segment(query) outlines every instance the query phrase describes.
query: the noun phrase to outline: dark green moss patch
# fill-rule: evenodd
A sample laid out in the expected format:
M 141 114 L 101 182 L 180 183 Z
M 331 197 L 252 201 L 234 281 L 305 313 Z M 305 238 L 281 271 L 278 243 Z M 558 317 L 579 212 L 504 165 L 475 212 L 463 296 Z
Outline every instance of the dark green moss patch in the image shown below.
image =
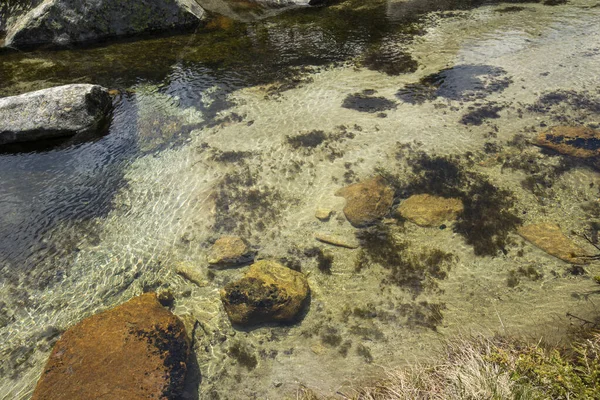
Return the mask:
M 458 65 L 421 78 L 419 82 L 407 85 L 396 94 L 399 99 L 412 104 L 419 104 L 440 97 L 452 100 L 463 101 L 482 99 L 493 93 L 502 92 L 511 84 L 512 80 L 504 69 L 488 65 Z
M 422 327 L 436 331 L 438 326 L 443 320 L 443 315 L 442 311 L 446 309 L 446 305 L 443 303 L 430 303 L 426 301 L 422 301 L 420 302 L 415 302 L 406 304 L 402 304 L 399 308 L 399 313 L 407 319 L 407 324 L 409 328 Z
M 214 202 L 216 208 L 214 230 L 226 233 L 236 233 L 240 235 L 250 236 L 265 230 L 266 226 L 274 224 L 280 214 L 280 206 L 284 199 L 276 188 L 268 185 L 257 185 L 258 172 L 252 172 L 248 166 L 242 166 L 234 172 L 226 174 L 217 186 L 214 196 Z
M 485 120 L 490 119 L 495 119 L 500 118 L 499 112 L 505 108 L 504 106 L 497 105 L 498 104 L 493 102 L 477 107 L 470 107 L 472 110 L 462 116 L 459 122 L 465 125 L 482 125 Z
M 367 52 L 362 61 L 361 65 L 370 70 L 378 71 L 390 75 L 397 75 L 415 72 L 418 68 L 418 62 L 411 57 L 411 55 L 398 49 L 388 46 L 381 46 L 381 45 Z
M 247 151 L 223 151 L 214 149 L 212 154 L 211 159 L 218 162 L 229 163 L 239 163 L 252 156 L 254 153 Z
M 513 13 L 522 11 L 528 8 L 520 6 L 508 6 L 500 9 L 496 9 L 495 12 L 502 13 Z
M 355 110 L 360 112 L 375 113 L 395 109 L 397 106 L 396 102 L 383 97 L 377 97 L 361 93 L 354 93 L 346 97 L 342 104 L 342 107 Z
M 238 364 L 250 370 L 254 369 L 258 365 L 258 361 L 255 355 L 250 352 L 246 347 L 239 342 L 237 342 L 228 348 L 228 355 L 232 357 L 236 360 Z
M 600 88 L 593 91 L 558 90 L 544 93 L 536 102 L 526 107 L 527 111 L 535 113 L 546 114 L 555 121 L 566 124 L 583 124 L 587 122 L 589 117 L 600 113 Z
M 302 147 L 307 148 L 313 148 L 317 147 L 323 143 L 328 137 L 324 131 L 318 130 L 313 131 L 295 136 L 286 136 L 286 141 L 292 148 L 297 149 Z
M 437 286 L 436 280 L 445 279 L 450 265 L 454 260 L 454 255 L 435 249 L 423 249 L 420 253 L 408 252 L 408 242 L 398 240 L 387 225 L 378 225 L 360 231 L 356 234 L 362 246 L 356 261 L 356 270 L 359 271 L 375 263 L 390 271 L 382 283 L 387 285 L 392 284 L 405 288 L 416 297 L 425 289 L 436 290 Z
M 342 342 L 342 336 L 339 334 L 337 329 L 329 326 L 328 326 L 321 330 L 321 342 L 328 346 L 335 347 L 339 346 Z
M 356 348 L 356 352 L 359 356 L 363 358 L 366 363 L 372 363 L 374 359 L 369 348 L 366 346 L 362 344 L 358 344 Z

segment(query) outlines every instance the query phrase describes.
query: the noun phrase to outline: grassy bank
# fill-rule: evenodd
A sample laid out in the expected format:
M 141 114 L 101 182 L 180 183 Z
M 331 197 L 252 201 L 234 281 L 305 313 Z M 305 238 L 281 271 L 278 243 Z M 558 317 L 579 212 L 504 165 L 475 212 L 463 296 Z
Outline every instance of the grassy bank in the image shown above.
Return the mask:
M 307 389 L 300 389 L 297 398 L 301 400 L 323 400 L 331 398 L 353 400 L 375 400 L 418 399 L 428 400 L 467 399 L 503 399 L 535 400 L 542 399 L 600 399 L 600 331 L 588 332 L 569 346 L 550 346 L 541 342 L 533 343 L 502 337 L 487 338 L 480 336 L 458 338 L 447 342 L 444 353 L 435 362 L 386 371 L 384 379 L 340 393 L 333 397 L 323 397 Z

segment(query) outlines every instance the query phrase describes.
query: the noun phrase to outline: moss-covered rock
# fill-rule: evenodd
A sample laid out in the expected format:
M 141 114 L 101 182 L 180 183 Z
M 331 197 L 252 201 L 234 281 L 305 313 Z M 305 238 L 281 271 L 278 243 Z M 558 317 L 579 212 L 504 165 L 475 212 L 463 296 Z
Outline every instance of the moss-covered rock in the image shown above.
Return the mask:
M 585 159 L 600 156 L 600 131 L 585 127 L 556 126 L 539 134 L 536 139 L 536 144 L 543 147 L 549 148 L 562 154 Z
M 253 325 L 265 322 L 288 322 L 296 319 L 309 297 L 309 285 L 304 275 L 281 265 L 276 262 L 262 260 L 253 264 L 242 279 L 227 284 L 221 292 L 221 298 L 226 311 L 232 323 L 242 325 Z

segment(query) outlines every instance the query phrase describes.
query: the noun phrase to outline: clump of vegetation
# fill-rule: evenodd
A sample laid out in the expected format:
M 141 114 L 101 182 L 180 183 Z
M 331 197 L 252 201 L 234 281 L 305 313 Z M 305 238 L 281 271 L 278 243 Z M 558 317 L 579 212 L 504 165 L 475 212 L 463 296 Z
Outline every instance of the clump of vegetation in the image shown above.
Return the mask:
M 569 349 L 547 348 L 539 343 L 533 345 L 518 341 L 498 337 L 490 339 L 479 336 L 454 339 L 446 343 L 445 351 L 430 364 L 419 364 L 387 371 L 386 376 L 370 385 L 353 389 L 355 393 L 344 398 L 355 400 L 402 400 L 406 399 L 425 400 L 504 399 L 536 400 L 555 399 L 600 399 L 600 333 L 595 332 L 587 339 L 581 340 Z M 320 397 L 305 389 L 299 398 L 318 400 Z
M 237 342 L 228 348 L 228 354 L 236 360 L 238 364 L 245 367 L 249 370 L 255 369 L 258 363 L 256 356 L 249 351 L 246 347 L 239 342 Z
M 295 149 L 302 148 L 315 148 L 322 144 L 328 137 L 323 130 L 314 130 L 313 131 L 295 136 L 286 136 L 286 140 L 289 145 Z
M 425 289 L 437 290 L 436 279 L 446 279 L 449 267 L 456 257 L 451 253 L 447 253 L 437 249 L 424 249 L 419 253 L 408 252 L 408 242 L 402 241 L 395 237 L 389 226 L 385 225 L 377 225 L 357 232 L 357 236 L 361 244 L 361 249 L 356 262 L 355 268 L 357 272 L 375 263 L 390 271 L 382 283 L 387 284 L 393 284 L 407 289 L 416 297 Z
M 446 309 L 446 305 L 443 303 L 430 303 L 426 301 L 423 301 L 416 303 L 417 302 L 402 304 L 399 308 L 400 315 L 406 318 L 406 323 L 409 328 L 422 327 L 436 331 L 438 326 L 443 320 L 443 315 L 442 311 Z
M 356 348 L 356 350 L 357 354 L 363 358 L 366 363 L 372 363 L 374 359 L 369 348 L 363 344 L 359 344 Z
M 524 277 L 532 281 L 540 280 L 544 275 L 538 271 L 533 265 L 529 265 L 527 268 L 520 267 L 516 270 L 510 270 L 508 274 L 507 281 L 507 286 L 512 288 L 517 286 L 520 282 L 520 278 Z
M 390 75 L 399 75 L 405 73 L 411 73 L 416 71 L 419 65 L 417 61 L 409 54 L 401 50 L 389 46 L 385 46 L 380 44 L 367 52 L 363 58 L 361 64 L 363 66 L 370 70 L 377 71 Z
M 325 328 L 321 330 L 321 342 L 326 345 L 333 347 L 339 346 L 342 342 L 342 336 L 339 334 L 337 329 L 330 326 L 326 326 Z
M 468 112 L 462 116 L 459 122 L 465 125 L 482 125 L 485 120 L 490 119 L 495 119 L 500 118 L 499 112 L 505 108 L 504 106 L 498 105 L 494 101 L 489 103 L 478 107 L 474 107 Z
M 491 183 L 484 181 L 477 181 L 461 196 L 465 209 L 455 225 L 455 231 L 464 236 L 467 242 L 473 246 L 476 255 L 482 255 L 495 256 L 501 249 L 504 253 L 509 240 L 508 234 L 521 224 L 522 220 L 512 211 L 515 201 L 512 195 L 509 191 L 495 187 Z
M 248 151 L 222 151 L 217 149 L 213 149 L 213 152 L 211 156 L 211 159 L 218 162 L 227 163 L 239 163 L 252 156 L 254 154 Z
M 312 247 L 304 250 L 304 255 L 308 257 L 316 257 L 318 270 L 322 272 L 322 273 L 330 275 L 331 274 L 331 270 L 333 263 L 334 258 L 333 254 L 328 252 L 324 252 L 321 248 L 317 247 Z
M 367 92 L 350 94 L 344 100 L 341 107 L 355 110 L 361 112 L 376 113 L 394 109 L 397 107 L 397 103 L 384 97 L 378 97 L 372 96 L 372 92 L 368 91 Z
M 277 189 L 268 185 L 257 185 L 258 173 L 251 171 L 249 167 L 245 166 L 225 175 L 217 187 L 214 196 L 216 210 L 214 227 L 216 231 L 239 234 L 248 236 L 264 230 L 268 224 L 273 224 L 280 215 L 279 206 L 284 199 Z

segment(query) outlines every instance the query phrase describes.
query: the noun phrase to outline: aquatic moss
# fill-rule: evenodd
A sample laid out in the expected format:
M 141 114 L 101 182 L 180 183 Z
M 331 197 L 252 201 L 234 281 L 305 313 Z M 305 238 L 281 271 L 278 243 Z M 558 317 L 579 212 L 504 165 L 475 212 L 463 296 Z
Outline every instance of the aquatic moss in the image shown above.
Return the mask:
M 398 308 L 399 314 L 406 318 L 406 325 L 411 328 L 422 327 L 436 331 L 438 326 L 443 320 L 443 312 L 446 308 L 445 303 L 432 303 L 425 301 L 418 302 L 413 302 L 400 305 Z
M 360 112 L 375 113 L 394 109 L 397 107 L 397 103 L 384 97 L 377 97 L 364 93 L 359 93 L 349 94 L 344 100 L 341 107 L 355 110 Z
M 258 365 L 258 361 L 255 355 L 250 352 L 247 347 L 240 342 L 236 342 L 228 348 L 228 355 L 235 359 L 238 364 L 248 369 L 249 371 L 254 369 Z
M 313 148 L 317 147 L 323 143 L 328 137 L 323 130 L 314 130 L 312 131 L 294 136 L 286 136 L 286 141 L 292 148 L 297 149 L 302 147 L 305 148 Z
M 444 280 L 447 276 L 447 270 L 456 257 L 452 253 L 444 252 L 438 249 L 423 249 L 419 252 L 409 251 L 409 243 L 397 239 L 388 225 L 377 225 L 357 232 L 357 237 L 361 244 L 361 249 L 357 258 L 355 268 L 357 272 L 373 264 L 377 264 L 388 270 L 388 274 L 381 283 L 388 285 L 392 284 L 406 289 L 416 297 L 425 289 L 434 290 L 438 288 L 436 280 Z
M 482 125 L 485 120 L 489 119 L 496 119 L 500 118 L 499 112 L 505 108 L 505 106 L 499 105 L 495 102 L 491 102 L 484 105 L 478 106 L 469 107 L 471 110 L 462 116 L 459 122 L 465 125 Z
M 330 326 L 326 326 L 325 328 L 321 330 L 321 335 L 320 335 L 322 343 L 331 347 L 335 347 L 339 346 L 342 342 L 342 336 L 339 334 L 337 329 Z
M 374 359 L 371 353 L 371 349 L 362 343 L 357 345 L 356 349 L 356 353 L 367 363 L 372 363 Z

